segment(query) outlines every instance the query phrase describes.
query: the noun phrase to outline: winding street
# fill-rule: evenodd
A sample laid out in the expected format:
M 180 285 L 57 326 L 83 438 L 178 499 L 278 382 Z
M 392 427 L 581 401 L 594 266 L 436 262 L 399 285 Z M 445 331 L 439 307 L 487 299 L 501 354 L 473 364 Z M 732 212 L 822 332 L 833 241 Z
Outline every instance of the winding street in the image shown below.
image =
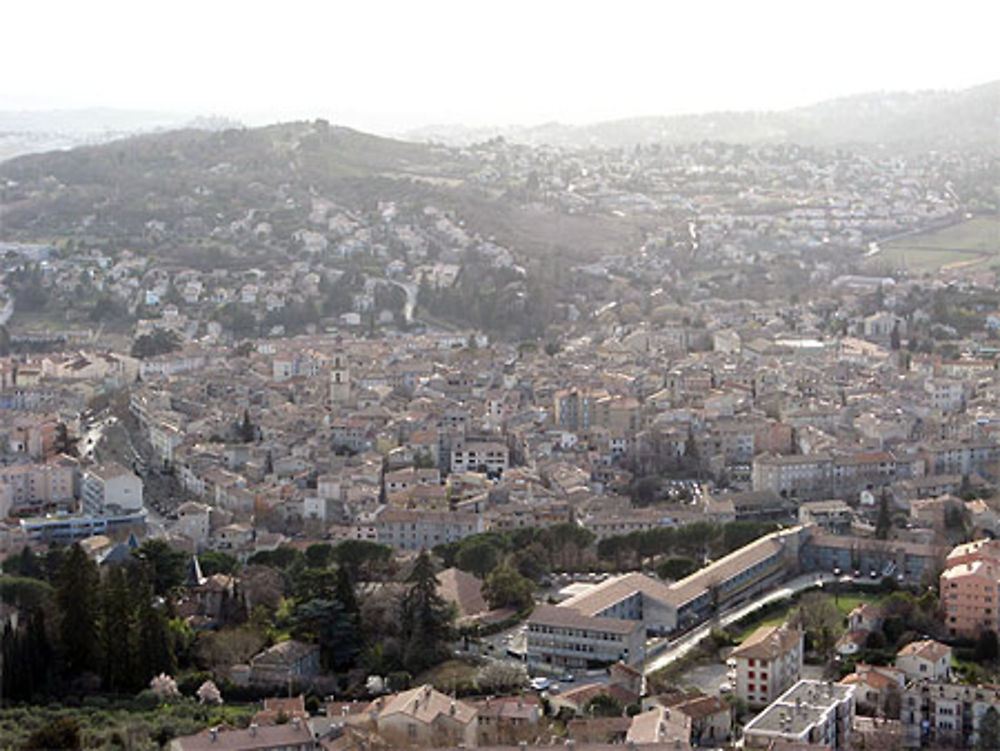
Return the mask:
M 825 573 L 813 573 L 800 576 L 788 581 L 780 587 L 706 622 L 693 630 L 671 642 L 664 648 L 664 640 L 660 640 L 647 647 L 647 652 L 660 650 L 652 657 L 648 657 L 644 665 L 643 672 L 648 675 L 668 665 L 686 655 L 703 639 L 707 637 L 713 628 L 723 628 L 736 622 L 751 613 L 770 603 L 786 599 L 804 590 L 820 585 L 838 581 L 834 575 Z

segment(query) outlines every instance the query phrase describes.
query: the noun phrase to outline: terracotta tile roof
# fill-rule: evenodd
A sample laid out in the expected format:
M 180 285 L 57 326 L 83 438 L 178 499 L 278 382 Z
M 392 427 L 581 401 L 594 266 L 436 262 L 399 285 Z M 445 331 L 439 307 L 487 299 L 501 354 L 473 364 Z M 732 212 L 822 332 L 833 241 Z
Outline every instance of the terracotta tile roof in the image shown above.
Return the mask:
M 621 686 L 608 684 L 594 684 L 580 685 L 565 691 L 556 698 L 553 703 L 565 703 L 579 707 L 583 707 L 596 696 L 607 694 L 620 701 L 624 706 L 635 702 L 637 698 L 636 694 Z
M 797 647 L 801 644 L 803 634 L 799 629 L 788 627 L 786 623 L 779 626 L 762 626 L 755 631 L 740 645 L 733 650 L 732 657 L 737 658 L 750 658 L 768 660 L 773 660 Z
M 214 735 L 212 729 L 207 729 L 195 735 L 176 738 L 171 745 L 184 751 L 254 751 L 258 749 L 274 749 L 284 747 L 298 747 L 312 742 L 312 732 L 306 722 L 299 721 L 276 725 L 267 725 L 237 730 L 217 730 Z
M 468 724 L 476 719 L 476 710 L 472 705 L 463 701 L 456 701 L 427 684 L 407 691 L 383 697 L 370 704 L 368 708 L 377 712 L 379 718 L 395 714 L 401 714 L 427 725 L 433 724 L 440 716 L 448 716 L 462 724 Z
M 460 617 L 464 617 L 486 612 L 489 608 L 481 592 L 483 582 L 471 574 L 453 567 L 442 571 L 437 575 L 438 587 L 438 593 L 445 599 L 456 604 L 458 608 Z
M 897 656 L 912 656 L 927 660 L 935 663 L 950 654 L 951 648 L 946 645 L 931 639 L 912 642 L 906 645 L 898 651 Z
M 572 597 L 560 604 L 560 607 L 571 608 L 586 615 L 593 616 L 638 592 L 662 602 L 670 602 L 670 588 L 661 582 L 638 572 L 633 572 L 609 579 Z
M 642 627 L 642 623 L 638 621 L 630 621 L 616 618 L 596 617 L 587 616 L 574 609 L 560 606 L 540 605 L 535 607 L 529 619 L 529 624 L 585 629 L 627 635 Z
M 727 580 L 735 575 L 780 552 L 785 548 L 782 534 L 794 533 L 800 528 L 796 527 L 781 533 L 773 533 L 757 540 L 716 561 L 670 586 L 670 603 L 679 607 L 703 594 L 710 584 L 716 584 Z

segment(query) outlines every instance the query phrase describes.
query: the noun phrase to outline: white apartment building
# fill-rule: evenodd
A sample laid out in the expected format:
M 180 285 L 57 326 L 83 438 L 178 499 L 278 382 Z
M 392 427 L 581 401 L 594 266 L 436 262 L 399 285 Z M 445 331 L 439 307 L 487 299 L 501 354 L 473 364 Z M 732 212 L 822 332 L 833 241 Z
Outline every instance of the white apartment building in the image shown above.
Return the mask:
M 143 487 L 142 480 L 128 469 L 120 464 L 113 462 L 105 464 L 92 466 L 84 470 L 81 485 L 81 492 L 84 510 L 91 514 L 100 514 L 112 508 L 121 512 L 130 513 L 140 511 L 143 505 Z
M 763 707 L 771 702 L 799 680 L 803 664 L 804 644 L 804 633 L 786 623 L 779 626 L 761 626 L 731 653 L 730 662 L 735 694 L 751 707 Z
M 848 751 L 852 748 L 851 735 L 855 709 L 855 686 L 810 680 L 801 680 L 783 694 L 747 724 L 744 730 L 744 744 L 747 749 L 769 749 L 776 742 L 784 741 L 788 743 L 837 751 Z

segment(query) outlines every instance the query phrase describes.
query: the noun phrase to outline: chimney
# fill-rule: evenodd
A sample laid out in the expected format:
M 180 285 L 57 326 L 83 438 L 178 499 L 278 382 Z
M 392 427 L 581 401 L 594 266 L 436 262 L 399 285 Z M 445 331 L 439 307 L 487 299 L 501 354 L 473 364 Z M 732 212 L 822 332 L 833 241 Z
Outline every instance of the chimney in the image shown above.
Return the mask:
M 575 740 L 571 739 L 569 739 L 565 741 L 565 746 L 566 748 L 571 750 L 575 749 Z
M 253 738 L 256 734 L 257 729 L 258 725 L 255 723 L 251 723 L 248 728 L 249 734 Z
M 527 747 L 527 741 L 523 740 L 519 741 L 518 746 L 519 751 L 526 751 Z
M 297 731 L 301 729 L 301 718 L 295 715 L 292 719 L 292 724 L 295 730 Z
M 450 701 L 449 712 L 450 715 L 454 716 L 456 713 L 457 708 L 455 700 L 454 699 Z
M 210 739 L 213 743 L 217 741 L 218 727 L 211 727 L 209 730 Z

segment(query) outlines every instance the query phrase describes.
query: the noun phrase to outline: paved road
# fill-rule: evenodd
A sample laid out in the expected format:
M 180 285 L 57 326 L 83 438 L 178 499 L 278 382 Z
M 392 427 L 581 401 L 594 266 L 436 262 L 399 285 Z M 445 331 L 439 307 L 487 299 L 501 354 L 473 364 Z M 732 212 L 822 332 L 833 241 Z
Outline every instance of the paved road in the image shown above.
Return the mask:
M 831 574 L 812 573 L 800 576 L 787 582 L 777 589 L 773 590 L 746 604 L 725 613 L 720 617 L 709 621 L 671 643 L 665 650 L 648 659 L 644 666 L 644 671 L 647 675 L 668 665 L 688 653 L 703 639 L 708 636 L 712 628 L 724 628 L 769 603 L 789 598 L 797 593 L 823 583 L 832 583 L 838 579 Z

